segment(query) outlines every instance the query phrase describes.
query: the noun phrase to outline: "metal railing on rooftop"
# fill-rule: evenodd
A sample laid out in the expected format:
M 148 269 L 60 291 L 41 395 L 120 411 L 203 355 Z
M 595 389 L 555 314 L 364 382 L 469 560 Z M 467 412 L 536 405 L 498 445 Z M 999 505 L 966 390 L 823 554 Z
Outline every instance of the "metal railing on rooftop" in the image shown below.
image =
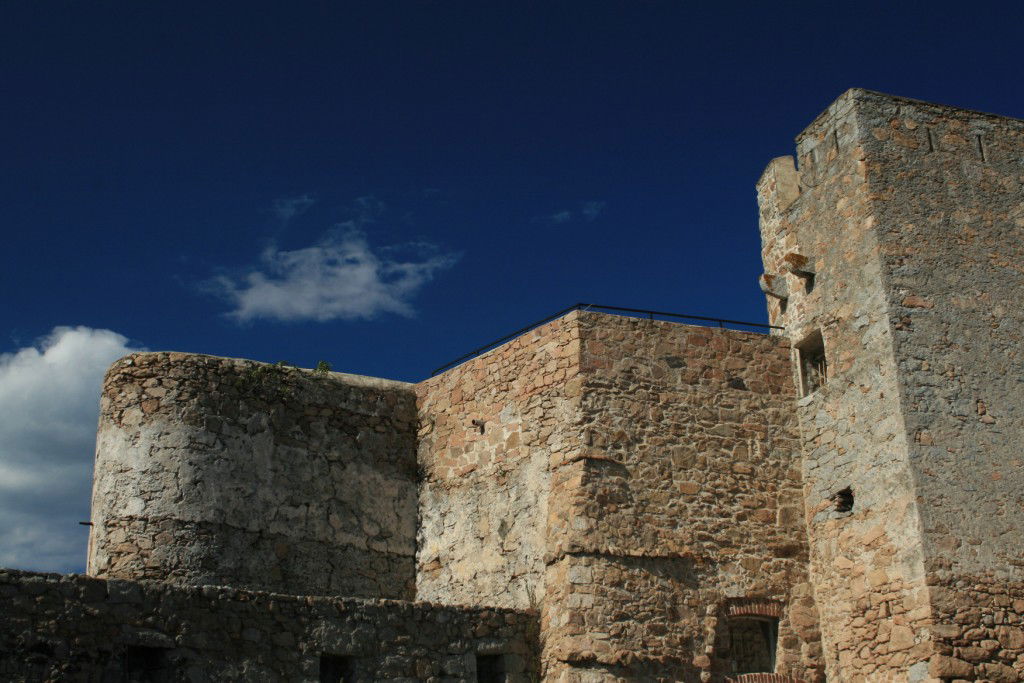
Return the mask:
M 433 370 L 430 376 L 435 376 L 440 373 L 473 358 L 531 330 L 576 310 L 594 310 L 632 317 L 645 317 L 652 320 L 660 318 L 673 318 L 715 323 L 722 329 L 727 325 L 763 329 L 784 329 L 783 327 L 766 324 L 677 313 L 585 303 L 577 303 L 480 347 Z

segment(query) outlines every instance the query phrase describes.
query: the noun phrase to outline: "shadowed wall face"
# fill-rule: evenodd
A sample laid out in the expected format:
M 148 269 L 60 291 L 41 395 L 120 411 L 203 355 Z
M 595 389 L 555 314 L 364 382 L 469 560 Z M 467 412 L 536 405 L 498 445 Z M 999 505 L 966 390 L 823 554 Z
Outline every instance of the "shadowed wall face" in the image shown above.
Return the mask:
M 114 364 L 105 379 L 97 444 L 89 570 L 95 576 L 237 586 L 295 594 L 336 594 L 360 597 L 413 598 L 416 515 L 415 397 L 408 384 L 334 374 L 324 375 L 250 362 L 184 354 L 134 354 Z
M 537 681 L 537 621 L 535 613 L 483 608 L 442 607 L 438 605 L 349 598 L 294 596 L 243 591 L 221 586 L 195 587 L 0 570 L 0 593 L 6 604 L 0 616 L 0 681 L 146 681 L 176 683 L 211 681 L 322 681 L 347 672 L 356 681 L 475 680 L 488 663 L 497 664 L 506 683 Z
M 874 199 L 880 259 L 883 266 L 909 457 L 920 508 L 925 570 L 930 590 L 937 650 L 952 660 L 938 659 L 932 675 L 971 675 L 998 681 L 1024 678 L 1024 457 L 1021 446 L 1024 441 L 1024 306 L 1024 121 L 870 94 L 860 107 L 865 153 L 870 161 L 867 179 Z

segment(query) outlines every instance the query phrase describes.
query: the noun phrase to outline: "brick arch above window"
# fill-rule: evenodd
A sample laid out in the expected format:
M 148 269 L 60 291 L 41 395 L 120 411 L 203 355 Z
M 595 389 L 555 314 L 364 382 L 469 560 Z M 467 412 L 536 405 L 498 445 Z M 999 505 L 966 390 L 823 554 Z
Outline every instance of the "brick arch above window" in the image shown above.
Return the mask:
M 756 616 L 781 619 L 783 611 L 783 605 L 777 602 L 762 600 L 745 600 L 729 604 L 726 609 L 726 615 L 730 617 L 752 616 Z

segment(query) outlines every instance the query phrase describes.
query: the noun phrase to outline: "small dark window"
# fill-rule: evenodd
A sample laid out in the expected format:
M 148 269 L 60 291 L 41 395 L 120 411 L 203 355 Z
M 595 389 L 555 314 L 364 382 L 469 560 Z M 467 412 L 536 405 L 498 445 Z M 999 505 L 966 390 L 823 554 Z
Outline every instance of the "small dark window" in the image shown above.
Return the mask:
M 173 673 L 166 648 L 143 646 L 127 646 L 124 652 L 122 669 L 123 675 L 122 680 L 128 683 L 136 683 L 170 681 Z
M 836 511 L 843 513 L 852 511 L 854 504 L 854 494 L 851 488 L 848 487 L 836 493 L 833 497 Z
M 822 336 L 820 331 L 816 331 L 797 346 L 802 394 L 806 396 L 816 391 L 826 383 L 827 375 L 826 355 Z
M 730 667 L 733 674 L 760 673 L 773 673 L 775 669 L 776 651 L 778 636 L 778 619 L 767 617 L 733 617 L 728 620 L 729 637 L 728 656 Z
M 788 306 L 788 298 L 780 298 L 779 301 L 779 308 L 780 314 L 784 315 L 786 313 Z
M 345 683 L 357 680 L 353 657 L 324 653 L 320 657 L 319 679 L 320 683 Z
M 503 683 L 506 681 L 504 661 L 504 655 L 484 655 L 476 654 L 477 681 L 480 683 Z
M 809 294 L 813 292 L 815 285 L 815 273 L 808 273 L 802 276 L 804 287 L 805 294 Z

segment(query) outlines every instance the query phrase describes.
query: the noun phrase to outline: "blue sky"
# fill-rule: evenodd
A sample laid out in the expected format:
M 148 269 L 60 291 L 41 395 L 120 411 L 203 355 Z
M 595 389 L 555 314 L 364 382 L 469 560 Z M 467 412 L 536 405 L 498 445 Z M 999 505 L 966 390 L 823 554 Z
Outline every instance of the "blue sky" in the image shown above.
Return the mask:
M 764 321 L 754 183 L 770 158 L 792 153 L 792 138 L 839 94 L 852 86 L 1024 117 L 1024 91 L 1020 86 L 1022 12 L 1015 3 L 929 3 L 429 2 L 9 2 L 0 4 L 0 123 L 5 134 L 0 169 L 4 238 L 0 269 L 0 514 L 13 521 L 0 531 L 0 565 L 64 571 L 83 567 L 89 481 L 99 380 L 107 363 L 132 348 L 170 349 L 311 365 L 322 359 L 342 371 L 414 381 L 467 350 L 577 301 Z

